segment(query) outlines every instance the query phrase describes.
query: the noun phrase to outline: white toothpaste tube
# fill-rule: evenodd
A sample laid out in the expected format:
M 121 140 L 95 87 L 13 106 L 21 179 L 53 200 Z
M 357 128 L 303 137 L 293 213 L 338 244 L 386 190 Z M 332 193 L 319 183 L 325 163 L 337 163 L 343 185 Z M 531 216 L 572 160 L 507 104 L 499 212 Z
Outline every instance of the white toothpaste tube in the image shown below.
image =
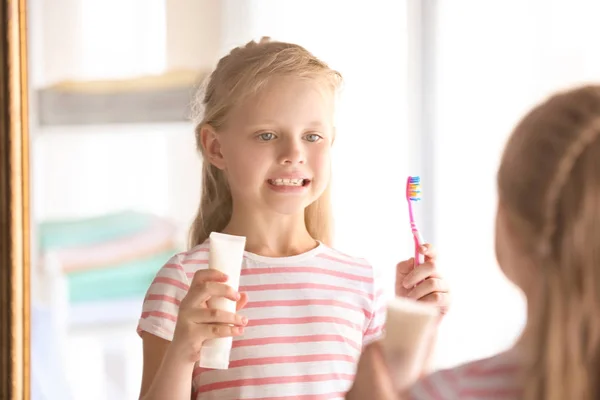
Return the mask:
M 397 391 L 404 391 L 418 379 L 426 366 L 428 355 L 439 316 L 439 311 L 436 307 L 409 299 L 397 297 L 388 302 L 384 337 L 381 341 L 385 358 L 393 377 L 395 387 Z
M 212 232 L 210 235 L 209 246 L 209 269 L 215 269 L 224 273 L 229 277 L 226 284 L 230 286 L 235 290 L 239 290 L 239 282 L 246 239 L 245 237 Z M 206 340 L 201 348 L 199 364 L 200 367 L 214 369 L 227 369 L 229 365 L 230 354 L 232 345 L 232 337 L 226 337 Z M 236 302 L 223 297 L 213 297 L 208 300 L 208 304 L 209 308 L 218 309 L 234 313 L 236 312 Z

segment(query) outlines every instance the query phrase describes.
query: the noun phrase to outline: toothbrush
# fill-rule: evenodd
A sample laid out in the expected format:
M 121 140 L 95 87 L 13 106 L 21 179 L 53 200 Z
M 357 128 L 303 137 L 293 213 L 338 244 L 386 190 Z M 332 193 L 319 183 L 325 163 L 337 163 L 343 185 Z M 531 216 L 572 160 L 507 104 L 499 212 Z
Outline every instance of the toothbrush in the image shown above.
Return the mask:
M 415 222 L 413 210 L 413 204 L 420 200 L 421 186 L 420 177 L 416 176 L 409 176 L 407 180 L 406 189 L 406 195 L 408 206 L 410 222 L 415 245 L 414 264 L 415 267 L 424 263 L 424 255 L 419 252 L 419 248 L 424 244 L 424 242 Z

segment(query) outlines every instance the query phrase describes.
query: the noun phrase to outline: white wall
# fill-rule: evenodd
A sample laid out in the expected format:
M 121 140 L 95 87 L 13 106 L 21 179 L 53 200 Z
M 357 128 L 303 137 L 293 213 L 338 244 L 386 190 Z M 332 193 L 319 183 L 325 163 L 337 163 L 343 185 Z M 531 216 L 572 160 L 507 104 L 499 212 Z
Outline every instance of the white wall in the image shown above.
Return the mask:
M 435 167 L 436 196 L 435 203 L 437 245 L 446 274 L 453 286 L 455 300 L 452 311 L 443 325 L 438 348 L 438 365 L 450 365 L 496 352 L 510 345 L 519 333 L 525 317 L 521 295 L 503 276 L 497 266 L 493 249 L 493 225 L 496 202 L 495 174 L 504 143 L 513 126 L 527 109 L 552 91 L 580 82 L 600 79 L 600 58 L 596 39 L 600 36 L 600 25 L 596 20 L 600 10 L 600 3 L 593 1 L 542 0 L 489 2 L 473 0 L 457 0 L 452 2 L 438 1 L 437 64 L 435 80 L 435 146 L 432 151 Z

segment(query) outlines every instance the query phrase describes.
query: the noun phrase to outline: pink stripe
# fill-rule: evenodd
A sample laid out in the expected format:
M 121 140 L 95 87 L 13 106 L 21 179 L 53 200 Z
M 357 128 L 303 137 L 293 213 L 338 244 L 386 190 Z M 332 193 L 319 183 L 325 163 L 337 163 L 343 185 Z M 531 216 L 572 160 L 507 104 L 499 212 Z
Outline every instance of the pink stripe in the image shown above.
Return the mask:
M 281 284 L 269 284 L 245 286 L 240 287 L 241 292 L 263 291 L 272 290 L 293 290 L 316 289 L 331 291 L 338 291 L 347 292 L 363 296 L 372 301 L 373 299 L 373 295 L 356 289 L 348 288 L 337 286 L 323 284 L 309 283 L 283 283 Z
M 316 362 L 339 361 L 353 363 L 356 361 L 353 357 L 347 355 L 335 354 L 319 354 L 317 355 L 305 355 L 289 356 L 269 357 L 239 360 L 230 362 L 230 368 L 249 366 L 278 364 L 291 363 Z
M 244 379 L 211 383 L 198 387 L 197 391 L 201 393 L 216 390 L 245 386 L 257 386 L 278 384 L 299 383 L 315 382 L 334 381 L 346 380 L 347 381 L 353 381 L 355 375 L 351 374 L 337 374 L 333 373 L 331 374 L 312 375 L 290 376 L 284 376 L 260 378 Z
M 183 269 L 181 265 L 174 263 L 168 263 L 163 266 L 163 267 L 169 269 L 176 269 L 182 271 L 183 271 Z
M 163 301 L 168 302 L 179 306 L 181 301 L 174 297 L 166 295 L 153 294 L 149 294 L 146 298 L 146 301 Z
M 348 265 L 371 269 L 371 265 L 367 263 L 359 263 L 352 261 L 345 260 L 325 254 L 320 254 L 316 256 L 322 258 L 332 261 L 337 262 Z
M 300 273 L 319 274 L 332 276 L 340 278 L 369 283 L 372 282 L 372 278 L 336 271 L 330 270 L 323 268 L 299 266 L 297 267 L 281 267 L 259 268 L 242 269 L 241 276 L 248 275 L 256 275 L 276 273 L 283 273 L 287 274 L 292 273 Z
M 355 363 L 356 359 L 348 355 L 336 354 L 319 354 L 315 355 L 280 356 L 274 357 L 251 358 L 233 361 L 229 362 L 229 368 L 235 368 L 251 366 L 257 366 L 279 364 L 289 364 L 311 362 L 334 362 L 338 361 L 342 362 Z M 193 377 L 196 377 L 209 369 L 198 367 L 194 369 Z
M 339 342 L 348 344 L 356 350 L 361 352 L 361 346 L 355 342 L 340 335 L 307 335 L 305 336 L 268 337 L 264 338 L 243 339 L 235 340 L 233 342 L 232 348 L 251 346 L 258 346 L 276 344 L 305 343 L 332 342 Z
M 163 318 L 176 322 L 177 320 L 177 316 L 167 313 L 160 311 L 149 311 L 147 312 L 143 312 L 141 315 L 142 318 L 154 317 Z
M 189 285 L 175 279 L 163 277 L 156 277 L 153 282 L 152 284 L 159 283 L 170 285 L 184 290 L 186 291 L 189 290 Z
M 201 265 L 207 265 L 208 263 L 208 259 L 190 259 L 186 258 L 186 259 L 182 261 L 182 264 L 187 265 L 191 264 L 196 265 L 196 264 Z
M 322 323 L 332 323 L 347 326 L 356 330 L 362 332 L 362 328 L 360 326 L 342 318 L 319 316 L 311 316 L 309 317 L 287 318 L 276 318 L 254 319 L 250 320 L 247 325 L 249 327 L 272 325 L 292 325 L 299 324 Z
M 366 309 L 343 302 L 335 300 L 323 299 L 306 299 L 302 300 L 282 300 L 264 301 L 248 302 L 243 309 L 255 308 L 278 307 L 310 306 L 330 306 L 343 308 L 363 313 L 366 318 L 370 319 L 372 314 Z

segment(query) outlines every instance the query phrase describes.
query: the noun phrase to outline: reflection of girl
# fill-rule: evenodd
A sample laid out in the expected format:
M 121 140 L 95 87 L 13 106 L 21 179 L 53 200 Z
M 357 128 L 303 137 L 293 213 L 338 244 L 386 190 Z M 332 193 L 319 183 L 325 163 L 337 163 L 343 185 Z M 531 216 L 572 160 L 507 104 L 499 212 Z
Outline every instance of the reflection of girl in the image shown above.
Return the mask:
M 340 75 L 300 46 L 264 40 L 235 49 L 220 61 L 212 75 L 201 100 L 204 112 L 196 131 L 197 142 L 204 158 L 201 205 L 191 233 L 193 248 L 172 258 L 160 271 L 148 291 L 139 325 L 144 344 L 143 397 L 157 399 L 189 399 L 192 386 L 197 399 L 304 398 L 342 398 L 351 385 L 362 346 L 378 338 L 384 321 L 382 297 L 370 265 L 364 260 L 342 254 L 330 247 L 330 211 L 329 202 L 330 152 L 334 137 L 334 99 L 340 80 Z M 239 294 L 224 284 L 226 276 L 207 268 L 208 235 L 214 231 L 247 237 Z M 235 336 L 228 370 L 204 370 L 197 365 L 204 340 L 222 336 Z M 210 296 L 224 296 L 238 302 L 239 315 L 206 309 L 206 301 Z M 427 300 L 438 299 L 428 281 L 415 292 Z M 436 272 L 431 262 L 419 270 L 424 276 L 411 276 L 423 280 Z
M 440 371 L 419 381 L 405 397 L 412 399 L 516 399 L 583 400 L 600 399 L 600 86 L 588 86 L 557 94 L 531 111 L 516 128 L 507 145 L 498 174 L 499 203 L 496 222 L 496 250 L 498 261 L 506 276 L 522 289 L 528 300 L 528 320 L 522 336 L 513 349 L 492 357 L 447 370 Z M 363 354 L 355 386 L 365 393 L 377 393 L 369 398 L 397 398 L 390 390 L 390 378 L 382 360 L 381 349 L 374 345 Z

